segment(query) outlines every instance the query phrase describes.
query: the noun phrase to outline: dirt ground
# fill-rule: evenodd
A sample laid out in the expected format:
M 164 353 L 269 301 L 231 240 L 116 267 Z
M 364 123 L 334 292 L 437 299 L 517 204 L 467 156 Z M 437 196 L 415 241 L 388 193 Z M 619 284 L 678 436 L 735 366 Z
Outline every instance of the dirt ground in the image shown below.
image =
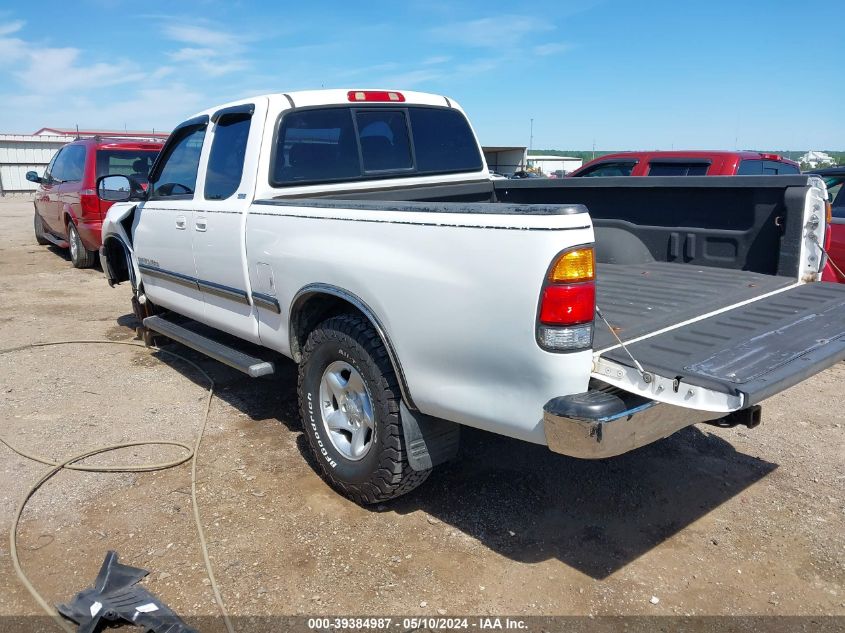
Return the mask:
M 333 493 L 313 471 L 297 415 L 294 364 L 280 360 L 276 376 L 255 380 L 179 348 L 202 365 L 218 384 L 207 433 L 199 458 L 199 499 L 211 556 L 226 604 L 234 615 L 298 614 L 725 615 L 845 615 L 845 412 L 841 406 L 845 369 L 842 363 L 765 403 L 763 425 L 753 431 L 699 426 L 619 458 L 589 463 L 556 455 L 544 448 L 468 429 L 463 435 L 460 459 L 436 471 L 421 489 L 392 503 L 366 510 Z M 189 464 L 148 475 L 61 473 L 38 492 L 25 513 L 20 532 L 22 564 L 49 602 L 63 602 L 93 581 L 107 549 L 118 550 L 123 562 L 151 570 L 145 584 L 182 616 L 216 615 L 191 515 Z M 201 422 L 206 393 L 203 378 L 189 366 L 139 347 L 65 345 L 0 355 L 0 433 L 32 452 L 58 459 L 94 446 L 138 439 L 171 439 L 192 443 Z M 109 288 L 100 270 L 75 270 L 61 250 L 34 244 L 31 201 L 0 201 L 0 350 L 32 342 L 77 339 L 134 340 L 129 287 Z M 0 616 L 41 613 L 12 571 L 7 535 L 17 500 L 45 468 L 0 448 Z M 161 460 L 177 455 L 174 448 L 144 448 L 90 459 L 90 463 Z

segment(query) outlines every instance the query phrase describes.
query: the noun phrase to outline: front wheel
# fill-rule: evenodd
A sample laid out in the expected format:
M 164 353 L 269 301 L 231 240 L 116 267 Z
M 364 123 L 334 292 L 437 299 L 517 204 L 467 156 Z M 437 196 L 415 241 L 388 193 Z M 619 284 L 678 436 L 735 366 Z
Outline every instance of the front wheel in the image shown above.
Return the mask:
M 398 382 L 384 346 L 375 330 L 365 318 L 355 315 L 340 315 L 324 321 L 308 336 L 299 370 L 298 386 L 301 411 L 306 437 L 319 465 L 322 476 L 332 487 L 359 504 L 372 504 L 395 498 L 412 490 L 425 481 L 431 471 L 414 471 L 408 463 L 399 411 L 400 396 Z
M 87 250 L 82 242 L 74 223 L 71 220 L 68 225 L 68 239 L 71 261 L 74 267 L 79 268 L 90 268 L 96 263 L 96 251 L 91 251 Z

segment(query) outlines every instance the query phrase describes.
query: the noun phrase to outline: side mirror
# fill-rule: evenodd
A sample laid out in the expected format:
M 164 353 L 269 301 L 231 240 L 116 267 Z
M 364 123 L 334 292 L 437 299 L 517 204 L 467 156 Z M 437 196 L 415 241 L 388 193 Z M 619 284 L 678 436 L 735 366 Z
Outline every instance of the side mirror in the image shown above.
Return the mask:
M 43 180 L 42 178 L 38 176 L 37 172 L 33 171 L 27 171 L 25 175 L 26 180 L 37 184 L 41 184 Z
M 127 176 L 121 175 L 109 175 L 101 177 L 97 180 L 97 196 L 102 200 L 116 202 L 129 201 L 133 193 L 133 188 L 131 180 Z

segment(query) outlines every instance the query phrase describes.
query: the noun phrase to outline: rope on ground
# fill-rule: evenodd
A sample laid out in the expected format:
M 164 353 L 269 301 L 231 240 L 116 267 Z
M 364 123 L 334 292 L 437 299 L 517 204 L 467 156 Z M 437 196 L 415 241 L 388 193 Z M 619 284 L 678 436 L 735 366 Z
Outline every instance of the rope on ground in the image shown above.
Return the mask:
M 26 493 L 18 504 L 10 530 L 10 553 L 14 569 L 21 582 L 41 608 L 51 617 L 58 627 L 69 633 L 77 631 L 40 595 L 23 570 L 18 556 L 17 535 L 20 520 L 27 503 L 41 486 L 63 469 L 91 472 L 148 472 L 172 468 L 191 460 L 191 497 L 193 514 L 205 567 L 215 599 L 229 633 L 234 633 L 234 628 L 225 607 L 219 587 L 214 575 L 208 551 L 207 543 L 198 508 L 196 489 L 197 473 L 197 458 L 207 425 L 214 392 L 214 381 L 208 373 L 192 361 L 179 354 L 165 349 L 153 348 L 158 352 L 169 356 L 188 364 L 208 381 L 208 393 L 202 424 L 193 446 L 181 442 L 166 440 L 153 440 L 130 442 L 98 447 L 70 457 L 58 463 L 28 452 L 14 445 L 7 437 L 0 435 L 0 442 L 22 457 L 52 467 Z M 142 464 L 124 464 L 109 466 L 93 466 L 76 463 L 94 455 L 137 446 L 174 446 L 187 451 L 183 456 L 166 462 Z M 88 340 L 62 340 L 29 344 L 0 350 L 0 356 L 22 350 L 61 345 L 91 344 L 123 345 L 146 348 L 142 343 L 130 341 Z

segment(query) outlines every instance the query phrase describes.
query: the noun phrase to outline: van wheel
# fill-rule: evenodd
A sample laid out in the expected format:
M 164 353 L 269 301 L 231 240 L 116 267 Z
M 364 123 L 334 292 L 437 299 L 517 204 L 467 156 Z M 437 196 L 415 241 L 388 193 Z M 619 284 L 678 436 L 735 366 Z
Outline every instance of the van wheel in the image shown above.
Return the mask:
M 400 397 L 398 382 L 383 344 L 370 323 L 361 316 L 347 314 L 330 318 L 319 325 L 308 337 L 299 368 L 298 390 L 305 433 L 323 477 L 332 487 L 359 504 L 372 504 L 392 499 L 411 491 L 426 480 L 431 471 L 414 471 L 408 463 L 399 411 Z
M 90 251 L 85 248 L 80 238 L 77 229 L 72 221 L 68 223 L 68 239 L 71 261 L 74 267 L 79 268 L 90 268 L 95 264 L 97 255 L 96 251 Z
M 46 245 L 50 244 L 50 241 L 44 237 L 44 231 L 43 220 L 36 210 L 34 213 L 34 229 L 35 237 L 37 244 L 42 245 Z

